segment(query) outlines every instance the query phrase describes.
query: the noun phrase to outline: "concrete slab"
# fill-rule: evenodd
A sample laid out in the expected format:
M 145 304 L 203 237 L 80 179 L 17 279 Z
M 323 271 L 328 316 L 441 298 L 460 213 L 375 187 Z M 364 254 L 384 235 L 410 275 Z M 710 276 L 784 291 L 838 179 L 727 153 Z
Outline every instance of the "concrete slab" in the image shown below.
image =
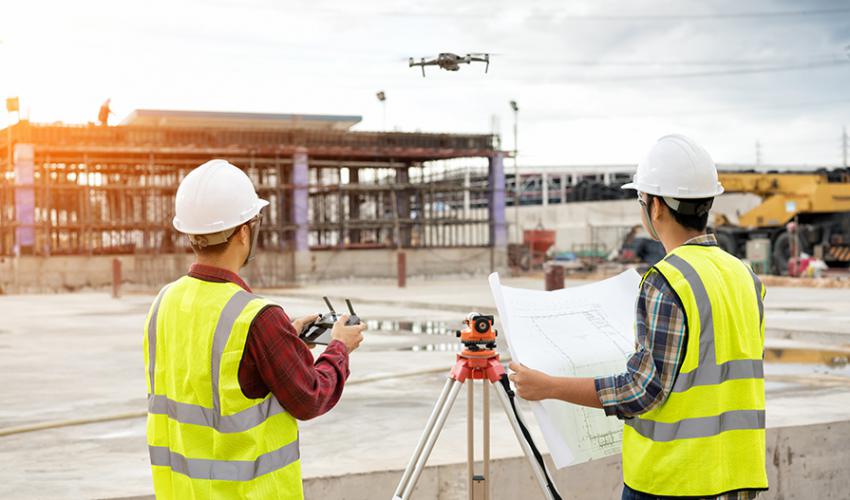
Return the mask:
M 272 292 L 291 314 L 299 315 L 322 309 L 320 294 L 352 298 L 361 316 L 375 320 L 362 349 L 352 355 L 352 377 L 338 406 L 327 415 L 301 424 L 305 478 L 361 474 L 362 481 L 375 481 L 369 474 L 378 470 L 390 485 L 397 479 L 397 471 L 405 466 L 454 358 L 454 338 L 438 334 L 412 333 L 416 330 L 444 331 L 457 326 L 465 311 L 492 307 L 485 279 L 412 282 L 405 291 L 383 284 L 344 284 Z M 0 307 L 5 321 L 0 326 L 0 373 L 6 390 L 0 391 L 0 429 L 32 423 L 145 411 L 144 369 L 141 350 L 143 320 L 152 295 L 132 295 L 114 301 L 105 294 L 0 296 Z M 96 498 L 143 496 L 151 494 L 148 462 L 144 436 L 144 417 L 60 428 L 0 437 L 0 498 Z M 776 428 L 792 425 L 819 424 L 850 419 L 850 375 L 841 367 L 787 366 L 768 370 L 768 426 Z M 429 463 L 442 467 L 428 471 L 423 481 L 442 492 L 457 480 L 457 464 L 465 460 L 465 407 L 459 399 Z M 810 300 L 807 293 L 794 289 L 796 307 L 818 308 L 807 321 L 841 317 L 845 290 L 818 290 Z M 495 399 L 492 404 L 492 455 L 509 466 L 522 453 Z M 542 280 L 508 279 L 513 286 L 542 287 Z M 618 466 L 614 459 L 596 465 L 616 477 Z M 312 492 L 321 493 L 321 482 L 306 481 Z M 776 305 L 768 303 L 768 320 L 775 313 Z M 769 301 L 784 294 L 771 288 Z M 850 335 L 850 325 L 845 331 L 835 328 L 838 336 Z M 419 498 L 437 498 L 423 491 Z M 609 491 L 594 498 L 609 498 Z M 530 418 L 533 433 L 537 435 L 536 426 Z M 401 336 L 391 331 L 406 330 Z

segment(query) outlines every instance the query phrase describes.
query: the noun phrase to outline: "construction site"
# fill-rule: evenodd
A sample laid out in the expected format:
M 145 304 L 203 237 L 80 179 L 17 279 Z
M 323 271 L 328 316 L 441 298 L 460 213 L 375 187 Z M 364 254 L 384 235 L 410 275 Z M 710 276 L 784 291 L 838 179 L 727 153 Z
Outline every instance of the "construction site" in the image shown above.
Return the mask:
M 0 498 L 15 500 L 296 499 L 393 500 L 642 500 L 672 498 L 791 500 L 850 500 L 850 141 L 846 84 L 850 75 L 850 8 L 840 2 L 592 2 L 242 2 L 144 2 L 9 2 L 0 23 L 0 255 Z
M 112 259 L 121 260 L 122 282 L 156 287 L 183 273 L 192 258 L 188 243 L 170 228 L 178 181 L 190 170 L 210 158 L 225 158 L 245 169 L 254 181 L 259 194 L 270 202 L 258 242 L 260 253 L 255 271 L 259 286 L 287 286 L 309 279 L 338 277 L 363 278 L 396 276 L 397 252 L 405 253 L 407 272 L 422 275 L 430 261 L 455 262 L 454 272 L 495 269 L 505 265 L 504 191 L 492 191 L 488 178 L 504 176 L 503 153 L 494 149 L 492 136 L 472 135 L 348 132 L 359 116 L 308 116 L 138 110 L 119 127 L 45 126 L 22 122 L 12 127 L 3 149 L 4 167 L 2 227 L 0 231 L 0 255 L 19 257 L 3 263 L 0 287 L 7 291 L 56 291 L 106 285 L 112 281 Z
M 618 190 L 635 166 L 593 166 L 511 172 L 491 135 L 350 132 L 357 116 L 281 115 L 138 110 L 116 127 L 14 124 L 2 152 L 0 251 L 0 300 L 5 320 L 0 337 L 6 386 L 0 431 L 6 473 L 0 490 L 5 498 L 153 498 L 145 448 L 145 398 L 139 351 L 144 316 L 159 287 L 182 276 L 194 258 L 187 241 L 170 227 L 177 184 L 191 169 L 210 158 L 224 158 L 245 170 L 269 205 L 260 230 L 257 260 L 244 269 L 246 280 L 296 317 L 321 308 L 321 296 L 352 299 L 370 327 L 362 350 L 352 357 L 351 379 L 337 410 L 301 426 L 306 498 L 388 498 L 458 346 L 452 333 L 467 311 L 496 312 L 484 276 L 499 271 L 511 285 L 534 289 L 569 288 L 651 262 L 643 250 L 650 240 L 633 229 L 641 223 L 632 194 Z M 850 212 L 847 172 L 773 175 L 727 170 L 720 175 L 729 192 L 715 203 L 713 229 L 729 251 L 749 260 L 768 284 L 766 356 L 770 498 L 840 498 L 847 487 L 850 328 L 845 219 Z M 465 498 L 462 449 L 450 443 L 463 441 L 463 418 L 450 419 L 416 490 L 415 498 Z M 503 492 L 494 498 L 514 498 L 536 488 L 503 415 L 493 414 L 492 490 Z M 615 498 L 620 490 L 619 456 L 557 470 L 554 477 L 568 498 Z M 775 217 L 768 207 L 782 207 Z

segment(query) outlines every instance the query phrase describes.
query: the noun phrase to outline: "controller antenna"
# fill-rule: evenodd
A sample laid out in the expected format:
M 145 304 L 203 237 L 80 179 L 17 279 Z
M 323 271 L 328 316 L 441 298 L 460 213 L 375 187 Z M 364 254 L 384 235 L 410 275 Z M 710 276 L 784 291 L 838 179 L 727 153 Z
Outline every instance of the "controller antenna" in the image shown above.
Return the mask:
M 331 312 L 335 314 L 336 313 L 332 305 L 327 296 L 324 296 L 323 299 L 326 304 Z

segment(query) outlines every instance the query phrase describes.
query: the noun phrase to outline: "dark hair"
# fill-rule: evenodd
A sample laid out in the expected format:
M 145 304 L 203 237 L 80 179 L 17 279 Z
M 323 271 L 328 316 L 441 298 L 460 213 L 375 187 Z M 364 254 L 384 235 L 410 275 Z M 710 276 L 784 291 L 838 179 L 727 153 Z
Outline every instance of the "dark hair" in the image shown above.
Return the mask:
M 659 198 L 662 203 L 668 208 L 674 219 L 678 224 L 686 228 L 698 231 L 703 231 L 706 229 L 709 215 L 708 209 L 702 215 L 692 214 L 684 214 L 676 211 L 669 207 L 662 197 L 647 194 L 647 201 L 648 207 L 651 207 L 653 198 Z M 701 205 L 706 203 L 710 204 L 713 198 L 690 199 L 684 199 L 674 198 L 675 200 L 694 205 Z
M 243 226 L 248 224 L 246 223 L 237 227 L 229 237 L 224 242 L 214 245 L 203 246 L 193 243 L 190 238 L 190 245 L 193 251 L 196 255 L 211 256 L 217 256 L 223 254 L 229 247 Z
M 231 237 L 226 241 L 222 243 L 215 245 L 206 246 L 202 247 L 191 242 L 190 241 L 190 245 L 194 253 L 197 255 L 211 256 L 220 255 L 228 248 L 233 238 Z

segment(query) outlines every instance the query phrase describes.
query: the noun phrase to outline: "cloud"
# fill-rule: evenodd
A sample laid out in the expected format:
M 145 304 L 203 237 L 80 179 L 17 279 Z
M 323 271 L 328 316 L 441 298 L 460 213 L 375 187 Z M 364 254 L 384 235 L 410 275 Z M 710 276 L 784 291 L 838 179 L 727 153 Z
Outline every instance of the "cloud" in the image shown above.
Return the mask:
M 625 3 L 606 0 L 512 2 L 507 0 L 366 1 L 355 3 L 325 0 L 285 2 L 263 0 L 120 3 L 103 0 L 77 2 L 45 1 L 17 2 L 0 23 L 0 64 L 11 69 L 0 81 L 0 94 L 19 94 L 35 121 L 88 121 L 104 97 L 110 96 L 119 115 L 138 107 L 220 110 L 363 114 L 362 130 L 381 128 L 383 113 L 374 91 L 386 90 L 388 122 L 405 130 L 489 132 L 494 115 L 505 133 L 513 122 L 508 100 L 519 100 L 521 162 L 544 164 L 634 162 L 657 136 L 673 131 L 693 134 L 722 162 L 753 162 L 755 141 L 762 142 L 762 156 L 771 163 L 814 164 L 838 162 L 841 127 L 848 121 L 850 65 L 834 65 L 849 60 L 850 14 L 844 1 L 759 0 L 743 3 L 735 1 L 642 0 Z M 430 56 L 443 52 L 495 52 L 489 75 L 477 64 L 452 74 L 429 67 L 427 79 L 406 64 L 406 58 Z M 512 138 L 506 133 L 502 144 L 512 148 Z

